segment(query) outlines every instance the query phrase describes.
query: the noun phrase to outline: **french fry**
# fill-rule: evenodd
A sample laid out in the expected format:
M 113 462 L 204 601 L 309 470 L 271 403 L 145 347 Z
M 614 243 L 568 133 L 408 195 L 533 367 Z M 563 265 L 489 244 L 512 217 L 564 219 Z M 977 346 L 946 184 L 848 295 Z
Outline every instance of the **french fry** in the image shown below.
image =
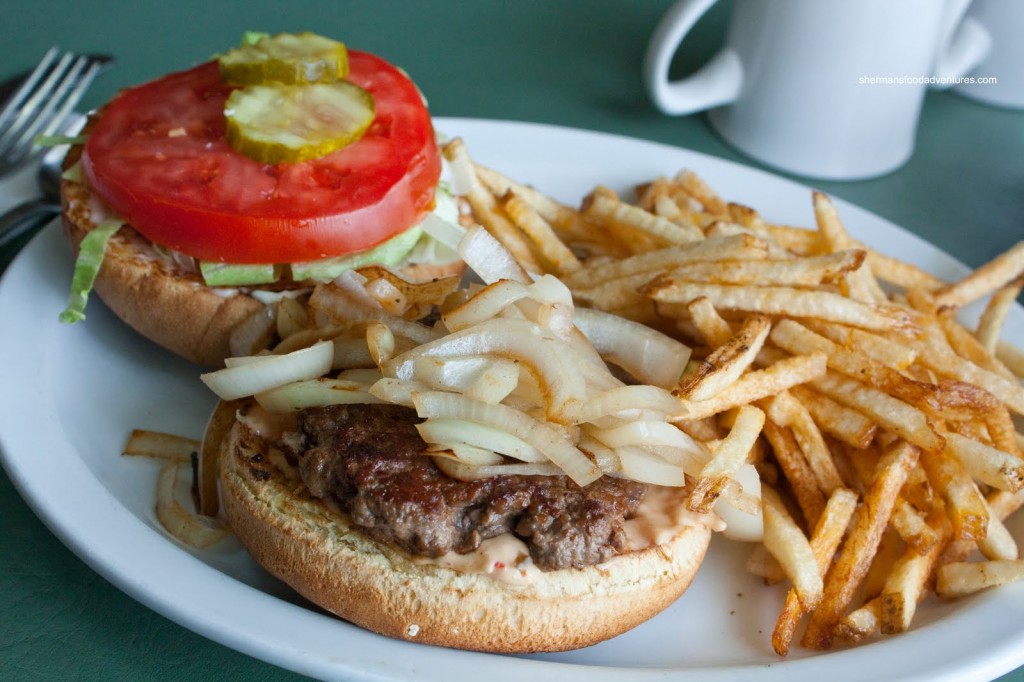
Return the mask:
M 822 431 L 835 438 L 856 448 L 864 448 L 868 446 L 877 432 L 877 425 L 864 415 L 835 401 L 805 385 L 799 385 L 790 389 L 790 393 L 799 400 Z
M 825 649 L 832 645 L 835 628 L 843 616 L 868 569 L 890 517 L 898 492 L 905 481 L 909 470 L 916 464 L 921 450 L 903 441 L 886 452 L 881 459 L 874 479 L 865 496 L 864 502 L 836 561 L 827 574 L 821 603 L 812 613 L 801 643 L 808 648 Z
M 820 574 L 825 574 L 849 524 L 857 505 L 857 496 L 850 490 L 843 488 L 837 488 L 832 493 L 821 516 L 816 524 L 810 540 L 810 545 Z M 778 655 L 786 656 L 797 626 L 801 618 L 806 611 L 795 588 L 791 588 L 787 594 L 786 601 L 772 634 L 772 646 Z
M 552 264 L 555 274 L 561 276 L 567 275 L 580 269 L 580 261 L 564 243 L 558 239 L 551 225 L 524 199 L 510 190 L 500 199 L 500 204 L 515 225 L 521 229 L 532 242 L 543 258 Z
M 749 454 L 761 432 L 765 418 L 764 412 L 751 404 L 740 407 L 728 435 L 722 440 L 713 456 L 703 467 L 687 503 L 688 510 L 704 513 L 709 512 L 717 499 L 736 472 L 748 459 Z
M 1005 584 L 1024 578 L 1024 560 L 1011 560 L 1009 561 L 985 561 L 973 563 L 958 562 L 946 564 L 938 568 L 936 575 L 936 591 L 941 597 L 949 598 L 966 596 L 988 588 Z
M 992 513 L 1001 520 L 1004 520 L 1023 506 L 1024 506 L 1024 490 L 1013 493 L 1009 493 L 1004 491 L 995 491 L 989 495 L 986 499 Z
M 466 147 L 461 138 L 456 138 L 444 146 L 443 153 L 453 166 L 459 165 L 465 168 L 465 175 L 473 180 L 465 196 L 479 222 L 509 251 L 522 267 L 531 272 L 540 274 L 544 272 L 525 236 L 500 212 L 496 200 L 477 179 Z
M 857 643 L 878 632 L 881 625 L 881 600 L 877 597 L 867 601 L 864 605 L 844 616 L 836 626 L 835 631 L 835 638 L 846 643 Z
M 821 240 L 825 250 L 832 253 L 851 248 L 853 241 L 848 234 L 834 205 L 826 194 L 814 191 L 813 196 L 814 212 Z M 865 263 L 846 274 L 846 283 L 851 297 L 858 300 L 877 303 L 887 301 L 887 297 L 879 285 L 872 271 L 870 264 Z
M 977 543 L 982 555 L 991 560 L 1012 560 L 1020 558 L 1019 549 L 1015 540 L 1001 520 L 1005 517 L 996 511 L 986 498 L 985 504 L 988 515 L 988 522 L 986 536 Z
M 642 292 L 655 300 L 687 303 L 699 297 L 706 297 L 719 309 L 738 310 L 746 312 L 823 319 L 869 329 L 910 333 L 916 328 L 910 315 L 898 306 L 861 303 L 827 291 L 798 289 L 783 287 L 739 286 L 688 282 L 680 280 L 669 273 L 661 275 L 642 288 Z
M 639 273 L 598 284 L 592 287 L 574 289 L 574 299 L 589 306 L 609 312 L 642 308 L 647 301 L 645 296 L 638 291 L 651 279 L 652 275 L 648 273 Z M 631 318 L 633 315 L 624 315 Z
M 1019 456 L 1024 455 L 1024 449 L 1021 444 L 1013 419 L 1006 407 L 1000 404 L 986 413 L 983 421 L 989 437 L 993 446 L 1006 452 Z
M 748 206 L 730 201 L 726 207 L 730 220 L 749 229 L 757 235 L 768 238 L 766 224 L 756 210 Z
M 933 292 L 947 285 L 945 281 L 931 274 L 912 264 L 882 253 L 854 240 L 852 246 L 866 250 L 866 261 L 877 279 L 897 286 L 903 289 L 916 289 L 928 292 Z
M 645 207 L 642 199 L 638 201 L 639 205 L 654 214 L 672 221 L 678 224 L 683 224 L 700 228 L 702 215 L 698 206 L 690 206 L 688 202 L 683 202 L 668 195 L 659 195 L 654 198 L 650 207 Z
M 1015 300 L 1019 297 L 1024 286 L 1024 278 L 1018 277 L 1016 280 L 998 289 L 991 297 L 985 309 L 981 315 L 975 334 L 979 343 L 989 355 L 996 355 L 1000 335 L 1005 319 Z
M 682 420 L 675 423 L 677 427 L 695 439 L 706 443 L 712 441 L 718 440 L 724 437 L 724 433 L 716 421 L 713 417 L 708 417 L 698 420 Z
M 819 255 L 822 251 L 820 236 L 816 230 L 794 226 L 766 223 L 765 230 L 768 237 L 791 253 L 803 256 Z M 864 248 L 858 244 L 858 248 Z
M 928 524 L 924 515 L 902 495 L 897 501 L 893 511 L 891 522 L 892 526 L 912 551 L 920 555 L 924 555 L 930 552 L 939 541 L 940 535 L 933 526 Z
M 929 509 L 934 505 L 937 497 L 934 493 L 928 481 L 927 476 L 922 467 L 918 466 L 909 473 L 907 482 L 901 494 L 912 504 L 919 509 Z
M 855 476 L 854 487 L 859 487 L 862 493 L 872 483 L 883 450 L 891 445 L 895 441 L 890 439 L 891 435 L 887 432 L 881 432 L 876 440 L 863 449 L 855 450 L 848 446 L 843 448 L 848 459 Z M 908 481 L 910 476 L 908 473 Z
M 729 212 L 726 204 L 700 176 L 691 170 L 685 170 L 678 173 L 675 179 L 682 187 L 685 192 L 699 202 L 707 213 L 718 216 L 728 216 Z
M 685 224 L 702 230 L 705 224 L 715 219 L 713 215 L 706 212 L 703 205 L 687 192 L 680 182 L 662 176 L 636 188 L 636 204 L 643 209 L 681 224 Z
M 844 349 L 791 320 L 781 320 L 773 330 L 772 339 L 777 345 L 792 353 L 826 352 L 830 367 L 844 374 L 916 407 L 933 417 L 956 420 L 985 419 L 1001 437 L 1001 443 L 1008 443 L 1008 430 L 1012 430 L 1009 416 L 991 394 L 971 384 L 945 379 L 936 384 L 926 383 L 910 379 L 893 369 L 857 351 Z
M 995 354 L 998 360 L 1005 366 L 1019 379 L 1024 378 L 1024 352 L 1016 346 L 1008 342 L 1000 340 L 997 344 Z
M 773 395 L 799 384 L 814 380 L 825 373 L 825 355 L 817 354 L 790 357 L 779 361 L 764 369 L 749 372 L 709 399 L 697 401 L 680 399 L 680 410 L 677 418 L 691 420 L 713 415 Z
M 816 333 L 831 340 L 843 348 L 854 348 L 876 361 L 898 371 L 907 370 L 915 361 L 918 353 L 906 345 L 879 335 L 856 328 L 814 320 L 804 320 L 802 324 Z
M 735 336 L 715 350 L 711 355 L 699 362 L 693 372 L 688 372 L 680 379 L 676 395 L 696 401 L 709 399 L 737 380 L 740 376 L 752 363 L 763 345 L 772 325 L 768 317 L 757 315 L 747 319 Z
M 989 534 L 997 542 L 1005 541 L 1003 534 L 1005 527 L 1000 523 L 1024 505 L 1024 489 L 1015 493 L 1010 493 L 1003 491 L 995 491 L 988 496 L 985 501 L 986 510 L 989 515 L 990 529 L 985 541 L 989 541 Z M 978 545 L 972 540 L 958 540 L 954 539 L 945 550 L 939 562 L 941 564 L 964 561 Z M 999 520 L 999 524 L 993 524 L 993 520 Z
M 654 213 L 659 199 L 665 199 L 675 205 L 678 212 L 678 206 L 675 202 L 674 195 L 682 190 L 681 186 L 676 182 L 664 176 L 659 176 L 648 182 L 635 187 L 636 205 L 645 210 Z
M 858 492 L 862 492 L 863 488 L 859 474 L 857 473 L 849 455 L 850 446 L 830 436 L 826 435 L 822 432 L 835 467 L 844 485 Z
M 197 440 L 163 432 L 138 429 L 133 429 L 128 439 L 122 449 L 122 455 L 150 457 L 185 464 L 189 463 L 193 454 L 199 452 L 201 448 L 201 442 Z
M 842 346 L 823 336 L 794 320 L 786 319 L 779 321 L 777 328 L 773 330 L 772 341 L 781 348 L 791 353 L 802 354 L 812 352 L 823 352 L 829 357 L 828 363 L 831 368 L 864 383 L 890 392 L 909 380 L 895 370 L 888 366 L 853 348 Z
M 825 495 L 829 495 L 844 484 L 822 435 L 810 414 L 801 402 L 796 401 L 789 392 L 781 392 L 765 402 L 768 406 L 768 413 L 775 422 L 790 429 L 813 472 L 820 488 Z
M 977 541 L 983 539 L 987 533 L 988 514 L 984 501 L 977 487 L 958 460 L 942 450 L 922 452 L 921 462 L 932 486 L 946 503 L 948 515 L 953 526 L 953 534 L 956 539 Z
M 771 446 L 776 460 L 781 468 L 808 527 L 814 527 L 823 512 L 826 505 L 825 497 L 818 485 L 815 477 L 791 431 L 767 419 L 763 426 L 763 433 Z
M 580 221 L 577 211 L 557 201 L 527 185 L 516 182 L 490 168 L 473 163 L 473 170 L 482 183 L 496 196 L 502 196 L 511 191 L 525 200 L 546 220 L 563 234 L 583 234 L 583 230 L 578 225 Z
M 906 546 L 899 534 L 891 525 L 884 532 L 867 573 L 862 582 L 862 597 L 865 602 L 876 602 L 876 607 L 879 606 L 878 599 L 884 590 L 885 584 L 896 562 L 904 553 Z M 875 607 L 875 614 L 879 616 L 879 609 Z
M 932 573 L 937 560 L 949 536 L 948 524 L 941 510 L 933 510 L 928 519 L 928 524 L 939 538 L 924 554 L 911 546 L 894 566 L 881 595 L 881 630 L 883 634 L 894 634 L 908 629 L 919 602 L 923 596 L 928 580 Z
M 802 608 L 806 610 L 814 609 L 821 599 L 823 583 L 814 553 L 806 536 L 790 515 L 778 493 L 772 488 L 765 486 L 762 490 L 762 511 L 764 519 L 764 545 L 779 562 L 792 584 Z
M 796 263 L 795 256 L 773 240 L 749 227 L 724 220 L 716 220 L 707 226 L 704 230 L 705 237 L 709 239 L 716 239 L 730 236 L 747 235 L 764 239 L 768 248 L 768 259 L 776 262 Z
M 687 305 L 692 321 L 705 341 L 713 348 L 717 348 L 727 343 L 733 335 L 733 330 L 727 321 L 722 318 L 708 299 L 699 297 Z
M 683 244 L 704 240 L 704 234 L 695 227 L 677 224 L 648 212 L 639 207 L 623 202 L 612 192 L 606 188 L 599 187 L 590 193 L 583 201 L 580 212 L 585 219 L 614 230 L 620 230 L 635 238 L 648 237 L 654 245 Z
M 950 347 L 961 357 L 988 371 L 1001 376 L 1012 382 L 1016 378 L 1014 374 L 994 356 L 988 352 L 975 335 L 950 316 L 944 315 L 939 317 L 939 323 L 945 334 Z
M 627 277 L 646 274 L 650 280 L 657 274 L 689 262 L 714 261 L 722 259 L 758 259 L 767 257 L 767 244 L 758 238 L 748 235 L 738 235 L 712 240 L 707 240 L 672 246 L 619 259 L 610 259 L 593 264 L 588 261 L 581 270 L 564 277 L 564 282 L 573 289 L 584 289 Z
M 848 250 L 821 256 L 787 260 L 722 260 L 711 262 L 695 262 L 678 266 L 670 271 L 674 278 L 685 281 L 740 285 L 814 287 L 831 282 L 860 266 L 863 261 L 864 252 L 856 250 Z
M 812 387 L 840 403 L 857 410 L 870 417 L 883 428 L 897 434 L 911 443 L 929 451 L 941 450 L 944 446 L 944 440 L 934 429 L 920 410 L 877 389 L 865 386 L 854 380 L 834 372 L 827 372 L 825 376 L 810 381 Z
M 935 297 L 935 303 L 941 308 L 960 308 L 996 290 L 1012 281 L 1024 273 L 1024 240 L 1012 247 L 959 281 L 940 290 Z
M 977 480 L 999 489 L 1014 492 L 1024 487 L 1024 459 L 1015 454 L 1011 454 L 955 433 L 946 433 L 944 436 L 949 454 L 957 458 L 971 476 Z

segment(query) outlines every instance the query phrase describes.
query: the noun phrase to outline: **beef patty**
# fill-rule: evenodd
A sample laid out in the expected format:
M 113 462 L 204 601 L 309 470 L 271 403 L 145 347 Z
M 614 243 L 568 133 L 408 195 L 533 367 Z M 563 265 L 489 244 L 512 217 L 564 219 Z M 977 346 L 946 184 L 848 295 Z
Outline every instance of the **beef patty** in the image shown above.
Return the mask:
M 298 471 L 313 497 L 335 501 L 360 529 L 378 541 L 392 543 L 417 556 L 437 557 L 452 551 L 463 554 L 474 550 L 485 539 L 510 531 L 524 541 L 535 564 L 544 571 L 598 564 L 621 552 L 627 544 L 622 522 L 634 515 L 647 489 L 644 484 L 605 476 L 583 488 L 564 476 L 500 476 L 466 482 L 453 479 L 439 470 L 430 458 L 421 454 L 425 445 L 414 425 L 420 421 L 412 409 L 391 405 L 339 405 L 300 411 L 298 433 L 288 434 L 282 441 L 287 453 L 298 462 Z

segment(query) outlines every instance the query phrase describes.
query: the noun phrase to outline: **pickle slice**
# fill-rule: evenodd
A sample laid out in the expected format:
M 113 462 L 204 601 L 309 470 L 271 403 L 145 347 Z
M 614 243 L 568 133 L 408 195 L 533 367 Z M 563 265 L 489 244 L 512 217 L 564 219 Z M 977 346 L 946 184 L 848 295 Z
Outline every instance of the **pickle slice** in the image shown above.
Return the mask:
M 219 58 L 221 76 L 225 82 L 237 85 L 258 85 L 278 82 L 290 84 L 329 83 L 343 79 L 348 73 L 347 51 L 344 44 L 310 32 L 295 34 L 284 33 L 271 36 L 265 35 L 240 47 L 230 50 Z
M 374 119 L 374 103 L 370 93 L 348 81 L 301 85 L 272 84 L 246 87 L 232 92 L 225 105 L 227 142 L 237 151 L 264 164 L 293 163 L 322 157 L 354 142 L 363 135 Z

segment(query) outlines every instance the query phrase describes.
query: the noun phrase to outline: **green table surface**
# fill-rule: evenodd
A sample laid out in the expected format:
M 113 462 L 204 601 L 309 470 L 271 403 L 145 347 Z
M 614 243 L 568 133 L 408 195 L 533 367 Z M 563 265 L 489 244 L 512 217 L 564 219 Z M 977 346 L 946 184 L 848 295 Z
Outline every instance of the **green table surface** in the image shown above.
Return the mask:
M 314 30 L 376 53 L 405 68 L 425 92 L 435 115 L 533 121 L 622 134 L 683 147 L 742 163 L 752 164 L 717 137 L 701 116 L 671 118 L 660 115 L 645 97 L 638 74 L 646 42 L 669 0 L 545 2 L 427 2 L 423 1 L 341 2 L 290 0 L 136 2 L 32 0 L 1 0 L 0 15 L 5 37 L 0 45 L 0 80 L 29 67 L 53 44 L 69 50 L 112 53 L 118 64 L 95 83 L 83 106 L 96 107 L 121 88 L 203 60 L 236 42 L 244 30 L 285 31 Z M 5 475 L 0 474 L 0 679 L 196 679 L 211 678 L 288 679 L 294 675 L 204 639 L 140 605 L 99 577 L 52 536 L 26 505 Z M 931 92 L 924 105 L 914 157 L 898 171 L 871 181 L 810 183 L 836 196 L 850 200 L 912 231 L 971 266 L 980 265 L 1024 236 L 1024 113 L 987 107 L 947 92 Z M 699 65 L 720 43 L 729 3 L 713 8 L 687 41 L 673 68 L 681 74 Z M 0 252 L 0 268 L 7 265 L 26 239 Z M 1020 669 L 1002 679 L 1024 680 Z

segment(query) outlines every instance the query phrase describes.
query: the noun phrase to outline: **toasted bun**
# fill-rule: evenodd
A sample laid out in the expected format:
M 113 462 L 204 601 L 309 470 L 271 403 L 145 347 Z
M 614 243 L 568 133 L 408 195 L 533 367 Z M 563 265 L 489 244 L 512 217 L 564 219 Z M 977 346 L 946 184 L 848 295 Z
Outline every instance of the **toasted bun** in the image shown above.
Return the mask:
M 94 291 L 117 316 L 145 337 L 180 356 L 203 366 L 222 366 L 224 359 L 230 355 L 229 342 L 232 330 L 243 321 L 261 309 L 264 304 L 239 289 L 230 295 L 207 287 L 197 274 L 183 273 L 155 255 L 148 240 L 133 229 L 123 228 L 110 239 L 105 259 L 94 285 Z M 65 180 L 62 184 L 62 223 L 76 257 L 82 238 L 96 226 L 104 210 L 101 200 L 84 184 Z M 461 274 L 465 267 L 461 261 L 442 265 L 415 264 L 402 271 L 403 275 L 416 281 Z M 69 166 L 78 161 L 82 147 L 72 148 L 64 165 Z
M 509 585 L 484 574 L 459 572 L 435 563 L 416 561 L 402 550 L 372 540 L 350 524 L 348 518 L 308 495 L 260 456 L 251 431 L 237 422 L 223 442 L 220 458 L 221 501 L 231 528 L 256 561 L 312 602 L 361 627 L 394 638 L 456 648 L 505 653 L 560 651 L 585 647 L 621 634 L 656 615 L 677 599 L 689 586 L 704 556 L 712 532 L 704 525 L 687 526 L 665 544 L 620 556 L 596 566 L 547 572 L 524 586 Z

